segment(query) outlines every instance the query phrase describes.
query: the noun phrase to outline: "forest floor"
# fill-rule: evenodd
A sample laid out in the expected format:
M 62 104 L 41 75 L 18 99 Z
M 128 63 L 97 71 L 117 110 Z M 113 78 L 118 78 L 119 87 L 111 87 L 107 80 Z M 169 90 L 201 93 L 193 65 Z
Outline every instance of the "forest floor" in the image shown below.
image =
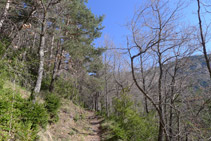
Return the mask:
M 64 100 L 63 105 L 60 110 L 59 115 L 59 120 L 58 122 L 47 127 L 47 130 L 44 130 L 39 133 L 40 139 L 40 141 L 101 141 L 101 129 L 100 129 L 103 119 L 98 116 L 96 116 L 95 112 L 86 110 L 74 104 L 70 101 Z
M 100 125 L 102 121 L 102 119 L 97 116 L 93 113 L 91 111 L 89 118 L 88 118 L 90 125 L 90 127 L 93 132 L 93 133 L 88 135 L 86 138 L 87 141 L 101 141 L 101 131 L 100 126 L 102 125 Z

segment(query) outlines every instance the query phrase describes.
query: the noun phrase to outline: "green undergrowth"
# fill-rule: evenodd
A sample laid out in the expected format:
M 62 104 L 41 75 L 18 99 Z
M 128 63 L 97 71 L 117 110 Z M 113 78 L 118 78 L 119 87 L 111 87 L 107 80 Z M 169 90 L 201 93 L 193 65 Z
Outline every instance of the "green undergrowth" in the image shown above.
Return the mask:
M 133 103 L 129 96 L 125 95 L 127 94 L 122 94 L 121 97 L 113 99 L 114 107 L 114 111 L 109 117 L 105 117 L 105 121 L 102 124 L 103 136 L 104 140 L 109 141 L 114 141 L 118 140 L 125 141 L 151 141 L 156 140 L 157 135 L 158 131 L 156 124 L 155 116 L 154 113 L 145 114 L 141 114 L 136 111 L 133 107 Z
M 47 94 L 47 96 L 45 98 L 45 108 L 46 108 L 48 112 L 50 117 L 49 120 L 50 123 L 54 123 L 58 121 L 59 120 L 58 111 L 61 105 L 60 100 L 60 98 L 55 94 Z
M 10 139 L 23 141 L 24 140 L 29 141 L 38 138 L 37 133 L 39 132 L 39 128 L 45 128 L 48 122 L 48 115 L 47 111 L 44 106 L 44 104 L 40 104 L 36 103 L 34 104 L 26 99 L 22 98 L 20 94 L 13 91 L 14 90 L 6 89 L 0 89 L 0 140 L 12 140 Z
M 45 129 L 48 124 L 57 122 L 59 120 L 58 115 L 58 110 L 61 104 L 60 103 L 60 98 L 55 94 L 49 94 L 49 93 L 43 98 L 43 102 L 38 101 L 34 103 L 28 99 L 30 92 L 22 88 L 16 84 L 9 81 L 6 76 L 1 75 L 0 78 L 0 141 L 14 140 L 19 141 L 33 141 L 37 139 L 39 139 L 38 133 L 42 127 L 42 129 Z

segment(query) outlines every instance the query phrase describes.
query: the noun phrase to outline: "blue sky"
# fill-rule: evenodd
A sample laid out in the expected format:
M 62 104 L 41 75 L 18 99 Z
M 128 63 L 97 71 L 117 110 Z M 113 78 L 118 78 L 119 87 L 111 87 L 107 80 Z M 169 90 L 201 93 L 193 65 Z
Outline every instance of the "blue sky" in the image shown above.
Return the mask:
M 91 10 L 94 14 L 99 15 L 105 15 L 105 20 L 104 18 L 103 24 L 105 27 L 103 31 L 103 34 L 100 39 L 98 39 L 95 41 L 97 45 L 98 44 L 102 43 L 105 35 L 107 35 L 113 40 L 116 45 L 124 44 L 126 38 L 125 37 L 128 33 L 128 31 L 126 27 L 125 26 L 127 22 L 128 21 L 129 21 L 134 12 L 135 7 L 140 4 L 140 0 L 89 0 L 88 4 L 87 5 Z
M 104 37 L 106 35 L 108 35 L 113 41 L 117 46 L 121 45 L 125 46 L 126 42 L 126 37 L 129 33 L 128 29 L 127 31 L 126 23 L 130 20 L 134 13 L 135 9 L 137 9 L 141 4 L 141 0 L 89 0 L 87 5 L 95 15 L 105 15 L 105 20 L 104 18 L 103 24 L 105 27 L 102 34 L 101 38 L 97 39 L 95 42 L 97 46 L 103 43 Z M 183 14 L 184 18 L 184 22 L 188 25 L 188 24 L 192 24 L 197 25 L 198 23 L 197 14 L 196 16 L 197 5 L 196 0 L 186 0 L 189 1 L 190 5 L 184 9 Z M 205 20 L 209 19 L 210 21 L 211 17 L 211 16 L 205 18 L 207 19 Z

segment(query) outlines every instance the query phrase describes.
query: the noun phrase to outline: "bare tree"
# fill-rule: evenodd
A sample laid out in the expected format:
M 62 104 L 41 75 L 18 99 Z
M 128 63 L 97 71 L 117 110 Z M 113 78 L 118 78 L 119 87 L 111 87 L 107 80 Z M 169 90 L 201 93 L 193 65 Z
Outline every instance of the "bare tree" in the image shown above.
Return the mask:
M 166 64 L 176 59 L 178 55 L 171 52 L 179 46 L 181 46 L 189 40 L 189 34 L 183 34 L 179 28 L 178 17 L 178 13 L 182 8 L 182 3 L 178 2 L 176 3 L 174 8 L 168 9 L 169 1 L 163 1 L 151 1 L 151 3 L 146 4 L 144 8 L 139 9 L 135 14 L 130 25 L 132 36 L 131 42 L 128 41 L 128 48 L 131 60 L 131 66 L 133 79 L 136 85 L 141 92 L 149 101 L 157 111 L 160 120 L 159 123 L 159 133 L 158 140 L 161 141 L 163 140 L 163 132 L 167 140 L 171 140 L 173 134 L 171 129 L 172 127 L 172 114 L 170 114 L 170 123 L 169 121 L 170 128 L 168 127 L 167 122 L 167 115 L 164 114 L 165 110 L 165 105 L 169 103 L 163 99 L 166 99 L 164 92 L 165 92 L 165 86 L 164 81 L 166 70 Z M 136 74 L 137 70 L 136 66 L 138 57 L 141 57 L 145 54 L 150 54 L 150 57 L 148 61 L 148 65 L 153 64 L 154 59 L 154 65 L 156 68 L 157 73 L 154 78 L 153 83 L 154 90 L 148 91 L 142 85 L 146 83 L 145 80 L 140 83 L 138 79 Z M 177 69 L 175 68 L 171 82 L 169 88 L 171 89 L 171 99 L 173 96 L 174 86 Z M 172 112 L 171 108 L 173 104 L 173 99 L 170 103 L 170 111 Z M 145 68 L 141 68 L 142 72 L 148 70 Z
M 202 46 L 203 50 L 203 52 L 206 63 L 210 78 L 211 80 L 211 69 L 209 56 L 208 56 L 206 43 L 207 43 L 205 35 L 206 32 L 207 34 L 207 30 L 205 33 L 203 30 L 203 26 L 201 16 L 201 1 L 199 0 L 197 0 L 197 4 L 198 8 L 197 12 L 199 24 L 200 34 L 200 42 Z

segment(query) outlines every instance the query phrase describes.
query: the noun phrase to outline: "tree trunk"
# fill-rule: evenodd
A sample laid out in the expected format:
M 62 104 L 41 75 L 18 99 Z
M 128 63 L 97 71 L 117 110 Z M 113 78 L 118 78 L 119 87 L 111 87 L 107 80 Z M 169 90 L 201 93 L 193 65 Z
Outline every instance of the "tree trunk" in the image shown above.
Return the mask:
M 61 65 L 61 61 L 60 59 L 58 63 L 55 63 L 54 68 L 54 69 L 51 81 L 49 88 L 49 91 L 52 92 L 53 92 L 54 88 L 54 85 L 55 81 L 58 77 L 58 71 Z
M 197 11 L 198 15 L 199 25 L 200 31 L 201 43 L 203 48 L 203 52 L 206 63 L 210 78 L 211 80 L 211 69 L 210 62 L 207 52 L 206 43 L 203 33 L 202 23 L 201 19 L 200 10 L 200 0 L 197 0 L 198 6 L 198 13 Z
M 106 112 L 107 118 L 109 115 L 109 109 L 108 105 L 109 101 L 108 92 L 108 81 L 107 74 L 108 76 L 107 69 L 108 69 L 107 66 L 107 56 L 106 53 L 104 57 L 106 58 L 104 58 L 105 64 L 104 70 L 104 74 L 105 88 L 106 102 Z
M 140 55 L 140 61 L 141 65 L 140 63 L 141 67 L 141 73 L 142 79 L 143 89 L 146 93 L 146 87 L 145 78 L 143 64 L 144 66 L 143 61 L 142 55 Z M 148 106 L 147 98 L 145 95 L 144 99 L 144 103 L 145 107 L 144 105 L 145 111 L 147 113 L 149 113 Z
M 98 111 L 99 107 L 98 102 L 99 104 L 99 92 L 96 92 L 95 97 L 95 111 Z
M 49 68 L 51 65 L 51 63 L 53 56 L 54 42 L 55 38 L 53 34 L 52 38 L 51 43 L 50 55 L 49 60 Z
M 177 121 L 177 132 L 178 136 L 177 140 L 180 141 L 180 112 L 178 110 Z
M 54 64 L 54 70 L 53 70 L 51 82 L 49 87 L 49 91 L 52 92 L 54 89 L 54 83 L 57 77 L 59 68 L 60 68 L 61 62 L 61 58 L 59 58 L 61 54 L 62 56 L 62 49 L 63 48 L 59 47 L 59 42 L 57 45 L 57 51 Z
M 173 112 L 172 105 L 173 103 L 171 98 L 171 106 L 168 108 L 170 108 L 169 111 L 169 139 L 172 140 L 172 136 L 173 138 L 172 134 L 173 135 L 172 127 L 173 129 L 172 125 L 173 117 Z
M 108 105 L 109 101 L 108 92 L 106 90 L 106 114 L 108 118 L 109 114 L 109 109 Z
M 0 32 L 1 30 L 1 29 L 6 18 L 8 13 L 8 11 L 10 7 L 11 0 L 7 0 L 7 1 L 3 15 L 0 21 Z
M 161 57 L 160 51 L 157 52 L 159 52 L 159 58 L 158 62 L 159 60 L 159 65 L 160 73 L 158 83 L 158 107 L 161 114 L 160 116 L 159 129 L 158 141 L 162 141 L 163 137 L 163 133 L 164 129 L 163 129 L 164 127 L 162 126 L 164 126 L 161 120 L 163 119 L 163 115 L 162 100 L 162 84 L 163 70 L 162 66 Z M 159 51 L 159 43 L 158 45 L 158 49 Z
M 39 66 L 38 75 L 35 87 L 31 97 L 33 101 L 34 100 L 35 102 L 36 98 L 35 100 L 36 93 L 37 94 L 40 92 L 43 75 L 44 67 L 44 60 L 45 60 L 44 56 L 45 40 L 46 25 L 46 21 L 47 15 L 46 11 L 44 10 L 42 22 L 41 28 L 40 41 L 39 53 L 40 61 Z

